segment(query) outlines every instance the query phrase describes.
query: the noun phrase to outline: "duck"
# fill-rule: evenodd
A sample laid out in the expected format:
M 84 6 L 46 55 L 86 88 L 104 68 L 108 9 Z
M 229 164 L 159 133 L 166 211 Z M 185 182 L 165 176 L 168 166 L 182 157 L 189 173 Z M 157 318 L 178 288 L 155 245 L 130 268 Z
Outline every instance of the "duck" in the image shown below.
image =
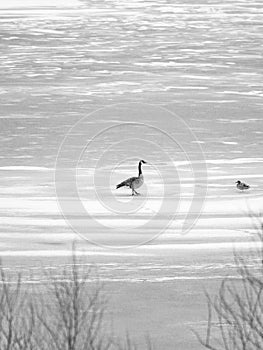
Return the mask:
M 247 190 L 251 187 L 250 186 L 246 184 L 241 182 L 241 181 L 238 180 L 236 183 L 237 190 L 238 189 L 242 191 Z
M 147 162 L 143 160 L 140 160 L 138 166 L 138 176 L 136 177 L 131 177 L 118 184 L 116 187 L 116 189 L 123 187 L 129 187 L 132 191 L 132 196 L 136 195 L 140 195 L 141 194 L 137 192 L 136 189 L 142 186 L 144 182 L 144 178 L 142 172 L 142 164 L 147 164 Z

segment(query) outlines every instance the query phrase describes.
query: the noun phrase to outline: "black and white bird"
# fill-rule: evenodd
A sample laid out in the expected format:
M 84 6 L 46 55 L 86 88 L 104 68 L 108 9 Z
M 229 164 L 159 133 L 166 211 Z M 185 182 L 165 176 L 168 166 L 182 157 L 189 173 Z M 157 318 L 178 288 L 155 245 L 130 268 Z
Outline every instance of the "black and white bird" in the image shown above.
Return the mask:
M 242 191 L 247 190 L 251 187 L 250 186 L 246 184 L 241 182 L 241 181 L 238 180 L 236 183 L 237 190 L 238 189 Z
M 147 162 L 143 160 L 141 160 L 139 161 L 138 170 L 139 172 L 137 177 L 132 177 L 120 183 L 116 186 L 116 190 L 117 189 L 121 187 L 128 187 L 132 189 L 132 195 L 137 194 L 135 195 L 139 195 L 139 193 L 135 190 L 138 188 L 142 186 L 144 182 L 144 178 L 142 172 L 142 164 L 146 164 Z

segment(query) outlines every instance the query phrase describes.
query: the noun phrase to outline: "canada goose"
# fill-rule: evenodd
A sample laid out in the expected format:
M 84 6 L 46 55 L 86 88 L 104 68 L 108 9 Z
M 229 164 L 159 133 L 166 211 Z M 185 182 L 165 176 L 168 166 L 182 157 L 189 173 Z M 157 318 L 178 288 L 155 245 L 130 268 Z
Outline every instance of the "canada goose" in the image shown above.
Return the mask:
M 144 178 L 142 172 L 142 163 L 144 164 L 148 163 L 146 161 L 142 160 L 139 161 L 138 169 L 139 173 L 138 172 L 138 177 L 131 177 L 117 185 L 116 188 L 117 189 L 124 186 L 128 187 L 132 189 L 132 195 L 137 194 L 135 195 L 139 195 L 139 193 L 134 189 L 136 189 L 142 186 L 144 182 Z
M 236 183 L 237 185 L 236 184 L 237 189 L 241 190 L 242 191 L 247 190 L 251 187 L 250 186 L 246 184 L 241 182 L 241 181 L 238 180 Z

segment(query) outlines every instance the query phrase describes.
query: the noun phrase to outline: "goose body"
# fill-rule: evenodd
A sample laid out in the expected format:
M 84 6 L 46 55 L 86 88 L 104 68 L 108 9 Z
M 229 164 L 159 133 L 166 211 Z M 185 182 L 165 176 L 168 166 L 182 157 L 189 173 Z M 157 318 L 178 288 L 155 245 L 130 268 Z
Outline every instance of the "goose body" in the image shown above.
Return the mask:
M 237 181 L 236 184 L 237 189 L 241 190 L 242 191 L 247 190 L 251 187 L 250 186 L 246 184 L 241 182 L 242 181 Z
M 138 176 L 136 177 L 131 177 L 125 180 L 117 185 L 116 188 L 117 189 L 121 187 L 128 187 L 132 189 L 132 195 L 137 194 L 135 195 L 139 195 L 139 193 L 135 190 L 138 188 L 142 186 L 144 182 L 144 178 L 142 172 L 142 164 L 143 164 L 147 163 L 143 160 L 140 160 L 138 167 Z

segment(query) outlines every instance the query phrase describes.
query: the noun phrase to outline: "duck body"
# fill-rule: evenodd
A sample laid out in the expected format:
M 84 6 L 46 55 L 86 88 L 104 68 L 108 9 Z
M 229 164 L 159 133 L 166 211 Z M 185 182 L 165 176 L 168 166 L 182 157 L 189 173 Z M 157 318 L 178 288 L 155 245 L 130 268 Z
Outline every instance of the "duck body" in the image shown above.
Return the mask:
M 236 184 L 237 189 L 241 190 L 242 191 L 247 190 L 251 187 L 250 186 L 246 184 L 241 182 L 242 181 L 237 181 Z
M 135 190 L 138 188 L 142 186 L 144 182 L 144 178 L 142 172 L 142 164 L 143 164 L 147 163 L 143 160 L 142 159 L 139 163 L 138 168 L 139 172 L 137 177 L 131 177 L 125 180 L 117 185 L 116 188 L 117 189 L 121 187 L 130 187 L 128 188 L 132 189 L 132 195 L 137 194 L 135 195 L 139 195 L 139 193 Z

